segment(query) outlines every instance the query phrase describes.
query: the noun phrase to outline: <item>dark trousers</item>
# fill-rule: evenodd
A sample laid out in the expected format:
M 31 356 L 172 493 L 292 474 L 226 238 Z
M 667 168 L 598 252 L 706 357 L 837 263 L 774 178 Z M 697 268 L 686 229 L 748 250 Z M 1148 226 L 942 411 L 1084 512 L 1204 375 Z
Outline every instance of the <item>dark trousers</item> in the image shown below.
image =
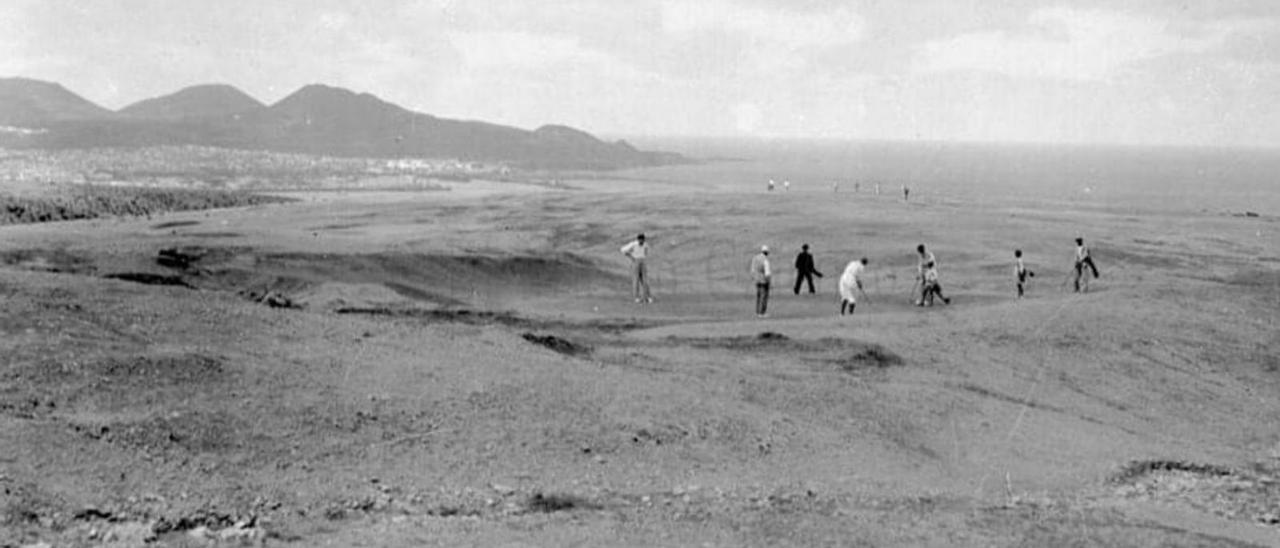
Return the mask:
M 923 283 L 921 303 L 922 303 L 932 306 L 936 297 L 941 299 L 945 302 L 949 301 L 943 294 L 940 283 L 933 281 L 929 281 Z
M 798 273 L 796 279 L 794 287 L 794 293 L 799 295 L 803 282 L 807 281 L 810 294 L 815 293 L 813 273 L 809 272 L 804 272 L 802 273 Z
M 767 306 L 770 288 L 770 283 L 756 283 L 756 314 L 762 315 L 767 313 Z
M 1079 292 L 1081 289 L 1081 280 L 1084 276 L 1086 266 L 1090 270 L 1094 278 L 1098 278 L 1099 274 L 1097 269 L 1092 260 L 1091 257 L 1085 257 L 1082 261 L 1078 261 L 1075 265 L 1076 276 L 1074 281 L 1075 291 Z

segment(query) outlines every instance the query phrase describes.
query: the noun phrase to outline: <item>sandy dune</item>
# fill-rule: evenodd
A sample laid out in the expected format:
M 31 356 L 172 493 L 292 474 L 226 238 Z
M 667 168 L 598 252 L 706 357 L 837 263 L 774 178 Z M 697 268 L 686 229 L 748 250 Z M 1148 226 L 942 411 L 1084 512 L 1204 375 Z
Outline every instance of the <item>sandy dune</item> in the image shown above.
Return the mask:
M 614 180 L 572 182 L 564 189 L 493 183 L 461 183 L 446 193 L 315 193 L 296 203 L 130 219 L 3 227 L 0 234 L 0 546 L 42 542 L 74 546 L 150 537 L 169 545 L 202 545 L 215 535 L 276 544 L 354 546 L 777 546 L 1280 546 L 1280 243 L 1278 218 L 1150 208 L 1137 204 L 999 202 L 802 192 L 771 194 Z M 620 246 L 641 230 L 652 239 L 655 304 L 633 305 Z M 912 307 L 913 248 L 924 241 L 938 256 L 951 306 Z M 769 319 L 754 318 L 747 262 L 760 243 L 772 246 L 777 277 Z M 834 283 L 847 260 L 870 257 L 869 298 L 852 317 L 839 317 Z M 1071 292 L 1068 274 L 1075 235 L 1087 236 L 1103 274 L 1084 295 Z M 802 242 L 811 244 L 824 277 L 817 295 L 792 296 L 790 263 Z M 1011 251 L 1018 246 L 1037 275 L 1025 300 L 1014 299 Z M 180 250 L 192 263 L 178 268 L 156 262 L 161 250 Z M 271 308 L 255 301 L 268 292 L 285 296 L 298 308 Z M 110 278 L 122 275 L 179 285 L 151 285 Z

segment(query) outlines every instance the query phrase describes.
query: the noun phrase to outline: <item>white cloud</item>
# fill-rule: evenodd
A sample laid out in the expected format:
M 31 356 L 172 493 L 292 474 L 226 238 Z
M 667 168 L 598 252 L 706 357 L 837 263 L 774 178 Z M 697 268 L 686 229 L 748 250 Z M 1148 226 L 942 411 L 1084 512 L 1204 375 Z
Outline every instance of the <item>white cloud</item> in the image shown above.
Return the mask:
M 963 34 L 949 39 L 929 42 L 920 47 L 915 58 L 915 69 L 922 72 L 981 71 L 1017 76 L 1081 81 L 1104 80 L 1126 65 L 1171 54 L 1204 52 L 1222 44 L 1225 33 L 1211 29 L 1191 35 L 1175 32 L 1168 21 L 1153 17 L 1112 11 L 1049 8 L 1035 11 L 1027 21 L 1029 27 L 1021 32 L 995 31 Z
M 664 0 L 661 5 L 661 20 L 664 31 L 675 33 L 721 32 L 741 35 L 754 42 L 773 44 L 792 49 L 835 46 L 853 43 L 864 38 L 866 23 L 856 12 L 843 7 L 827 11 L 805 13 L 788 10 L 742 5 L 729 0 L 712 0 L 701 2 L 681 0 Z
M 351 21 L 351 17 L 343 12 L 333 11 L 321 12 L 317 18 L 317 24 L 319 27 L 327 30 L 338 31 L 345 29 Z
M 479 31 L 475 32 L 450 32 L 447 37 L 461 55 L 465 64 L 474 68 L 509 67 L 514 68 L 536 68 L 560 63 L 589 55 L 574 37 L 542 34 L 520 31 Z

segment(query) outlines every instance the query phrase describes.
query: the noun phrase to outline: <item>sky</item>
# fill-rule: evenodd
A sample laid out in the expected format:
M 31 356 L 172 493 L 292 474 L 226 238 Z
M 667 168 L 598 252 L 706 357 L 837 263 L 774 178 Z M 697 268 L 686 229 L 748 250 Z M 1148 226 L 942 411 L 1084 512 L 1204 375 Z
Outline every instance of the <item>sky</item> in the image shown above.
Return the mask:
M 1213 146 L 1280 146 L 1280 7 L 1275 0 L 1122 0 L 1100 1 L 995 0 L 140 0 L 3 0 L 0 4 L 0 75 L 53 81 L 111 110 L 197 84 L 226 82 L 269 104 L 310 83 L 323 83 L 369 93 L 413 110 L 442 117 L 481 120 L 530 129 L 553 122 L 604 135 L 707 136 Z

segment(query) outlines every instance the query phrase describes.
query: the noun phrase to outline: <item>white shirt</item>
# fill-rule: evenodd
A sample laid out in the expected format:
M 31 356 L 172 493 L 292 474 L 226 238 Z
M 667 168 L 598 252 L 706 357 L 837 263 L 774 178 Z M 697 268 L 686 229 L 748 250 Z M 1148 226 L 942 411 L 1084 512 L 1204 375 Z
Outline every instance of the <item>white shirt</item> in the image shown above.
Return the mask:
M 1076 251 L 1076 261 L 1079 262 L 1089 257 L 1089 252 L 1087 248 L 1083 245 L 1078 245 Z
M 840 279 L 838 288 L 842 298 L 846 301 L 856 302 L 856 291 L 859 286 L 860 275 L 865 271 L 865 267 L 860 260 L 856 260 L 849 263 L 846 267 Z
M 936 268 L 937 264 L 936 259 L 933 253 L 926 250 L 925 254 L 919 257 L 918 269 L 918 273 L 923 276 L 930 270 L 934 270 L 936 276 Z
M 862 264 L 860 260 L 856 260 L 849 263 L 846 267 L 841 278 L 841 284 L 855 285 L 859 279 L 860 275 L 865 271 L 865 265 Z
M 635 240 L 620 248 L 621 253 L 633 259 L 646 259 L 648 244 L 637 240 Z
M 759 284 L 769 283 L 771 278 L 771 268 L 766 254 L 760 253 L 753 257 L 751 264 L 750 270 L 755 282 Z

